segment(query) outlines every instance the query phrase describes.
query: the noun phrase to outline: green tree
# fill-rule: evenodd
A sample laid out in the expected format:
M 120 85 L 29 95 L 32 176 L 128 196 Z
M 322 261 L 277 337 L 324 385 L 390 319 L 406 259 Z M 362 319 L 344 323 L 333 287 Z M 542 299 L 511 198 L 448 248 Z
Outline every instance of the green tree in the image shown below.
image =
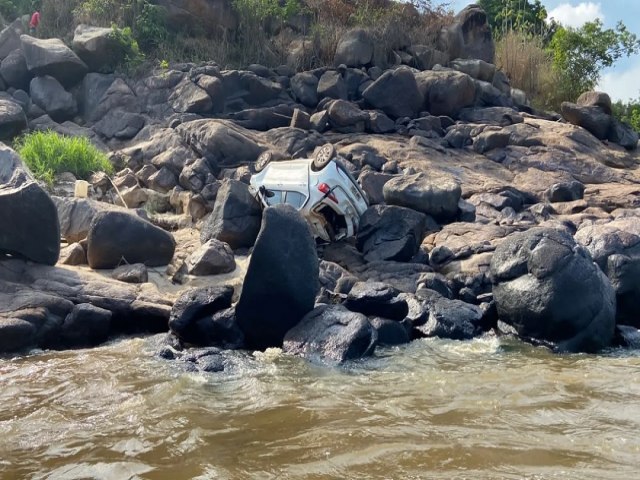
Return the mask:
M 601 21 L 598 19 L 593 22 L 589 22 L 579 28 L 559 27 L 550 42 L 548 49 L 552 57 L 552 67 L 557 79 L 557 87 L 554 91 L 554 98 L 550 102 L 552 106 L 557 106 L 559 101 L 566 100 L 574 101 L 579 95 L 585 91 L 593 89 L 600 79 L 602 70 L 613 65 L 620 58 L 637 53 L 640 49 L 640 43 L 635 34 L 631 33 L 623 23 L 619 22 L 615 29 L 604 29 Z
M 512 30 L 534 34 L 546 34 L 549 28 L 556 24 L 549 24 L 546 22 L 547 16 L 547 12 L 545 8 L 539 0 L 479 0 L 477 3 L 484 9 L 487 14 L 488 22 L 492 29 L 494 36 L 499 37 Z
M 612 105 L 612 114 L 621 121 L 629 124 L 632 128 L 638 132 L 640 132 L 640 98 L 634 100 L 630 100 L 624 104 L 621 100 L 616 102 Z

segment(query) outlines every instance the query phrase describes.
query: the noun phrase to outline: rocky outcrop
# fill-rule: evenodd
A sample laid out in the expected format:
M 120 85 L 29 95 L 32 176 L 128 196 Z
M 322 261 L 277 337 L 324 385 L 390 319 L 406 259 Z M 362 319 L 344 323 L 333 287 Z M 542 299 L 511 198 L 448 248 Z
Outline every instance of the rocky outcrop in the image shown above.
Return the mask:
M 531 229 L 526 232 L 514 234 L 505 240 L 496 250 L 491 262 L 491 277 L 493 284 L 493 292 L 499 319 L 514 328 L 520 337 L 549 344 L 558 351 L 579 352 L 596 352 L 610 345 L 614 336 L 616 306 L 614 289 L 585 249 L 577 245 L 570 235 L 560 230 L 542 229 Z
M 264 213 L 260 232 L 256 241 L 244 281 L 241 295 L 236 308 L 237 321 L 245 335 L 247 346 L 254 349 L 265 349 L 271 347 L 281 347 L 285 334 L 299 322 L 313 308 L 315 297 L 319 287 L 318 278 L 319 273 L 318 260 L 314 241 L 306 221 L 293 207 L 283 204 L 267 208 Z
M 53 265 L 57 262 L 60 251 L 60 230 L 56 208 L 48 194 L 37 184 L 28 172 L 22 161 L 13 150 L 0 143 L 0 217 L 2 224 L 0 228 L 0 254 L 24 258 L 39 263 Z

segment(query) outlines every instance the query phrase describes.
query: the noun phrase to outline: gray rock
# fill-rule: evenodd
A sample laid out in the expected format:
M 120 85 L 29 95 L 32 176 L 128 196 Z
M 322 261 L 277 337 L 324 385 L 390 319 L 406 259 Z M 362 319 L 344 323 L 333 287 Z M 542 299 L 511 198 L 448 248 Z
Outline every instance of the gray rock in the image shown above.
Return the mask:
M 328 111 L 330 125 L 336 130 L 340 132 L 349 133 L 364 132 L 365 128 L 365 123 L 369 118 L 368 113 L 363 111 L 353 103 L 343 100 L 336 100 L 331 102 Z
M 187 267 L 187 272 L 192 275 L 213 275 L 232 272 L 236 267 L 234 255 L 229 245 L 216 239 L 211 239 L 192 253 L 186 263 Z
M 369 262 L 380 260 L 409 261 L 416 253 L 425 233 L 427 223 L 427 216 L 422 213 L 404 207 L 376 205 L 366 210 L 361 218 L 356 240 L 357 249 L 365 255 L 365 259 Z
M 132 264 L 122 265 L 114 269 L 111 275 L 113 279 L 128 283 L 144 283 L 148 282 L 148 269 L 143 263 Z
M 189 113 L 207 113 L 211 111 L 213 107 L 213 103 L 211 98 L 206 91 L 195 84 L 190 80 L 185 78 L 175 89 L 169 98 L 169 101 L 172 107 L 176 112 Z
M 144 126 L 146 121 L 142 115 L 135 113 L 116 111 L 112 111 L 107 113 L 104 117 L 93 126 L 93 129 L 102 136 L 108 139 L 114 138 L 123 140 L 135 137 Z
M 361 186 L 367 195 L 370 205 L 384 204 L 385 200 L 383 194 L 383 189 L 385 184 L 395 176 L 383 173 L 379 173 L 369 170 L 363 170 L 358 179 Z
M 123 212 L 109 211 L 99 213 L 92 223 L 87 238 L 87 258 L 90 267 L 96 269 L 116 267 L 124 261 L 128 263 L 143 263 L 148 266 L 158 266 L 167 265 L 172 259 L 175 248 L 175 241 L 172 235 L 146 221 Z
M 504 131 L 486 130 L 473 138 L 473 148 L 477 153 L 482 154 L 491 150 L 499 148 L 505 148 L 509 143 L 511 136 L 510 132 Z
M 51 76 L 39 76 L 32 79 L 30 85 L 30 95 L 34 103 L 41 108 L 54 120 L 58 122 L 74 118 L 78 111 L 77 104 L 71 93 L 66 91 L 59 81 Z
M 178 183 L 178 178 L 170 169 L 166 167 L 162 167 L 148 178 L 147 182 L 150 188 L 158 192 L 166 193 L 173 189 Z
M 301 356 L 309 359 L 341 363 L 347 361 L 372 356 L 377 343 L 377 332 L 364 315 L 352 312 L 339 305 L 317 307 L 306 315 L 300 323 L 286 333 L 283 344 L 283 349 L 285 353 Z
M 17 89 L 28 90 L 32 76 L 27 67 L 25 59 L 21 49 L 16 49 L 4 58 L 0 64 L 0 74 L 5 81 L 9 86 Z
M 361 313 L 367 316 L 377 316 L 399 321 L 405 318 L 408 313 L 408 307 L 406 302 L 399 296 L 401 292 L 392 286 L 378 282 L 357 282 L 352 287 L 343 305 L 351 311 Z
M 22 161 L 14 151 L 5 145 L 0 144 L 0 216 L 3 226 L 0 230 L 0 254 L 22 257 L 43 264 L 54 265 L 58 260 L 60 249 L 60 230 L 56 208 L 48 194 L 35 182 L 28 172 Z
M 260 233 L 256 241 L 244 281 L 241 295 L 236 308 L 236 316 L 249 348 L 262 349 L 281 346 L 286 333 L 299 322 L 313 308 L 315 297 L 319 287 L 319 272 L 318 259 L 314 239 L 304 218 L 290 205 L 281 204 L 265 209 Z
M 260 229 L 262 210 L 260 205 L 249 191 L 247 185 L 235 180 L 228 179 L 223 181 L 218 191 L 213 211 L 205 220 L 201 230 L 200 240 L 203 244 L 213 238 L 227 243 L 234 249 L 253 246 Z
M 34 345 L 36 341 L 37 329 L 32 323 L 18 318 L 0 318 L 0 352 L 13 352 L 28 348 Z
M 560 202 L 569 202 L 582 199 L 584 195 L 585 187 L 581 182 L 575 181 L 571 181 L 569 182 L 563 182 L 554 184 L 544 192 L 544 198 L 551 203 Z
M 607 138 L 611 123 L 611 116 L 607 114 L 598 106 L 582 106 L 568 102 L 562 102 L 561 107 L 562 116 L 570 123 L 584 128 L 591 133 L 598 139 L 603 140 Z
M 628 150 L 635 150 L 638 146 L 639 134 L 631 126 L 612 117 L 607 139 L 612 142 L 620 145 Z
M 21 35 L 20 38 L 23 52 L 29 71 L 35 76 L 51 76 L 60 82 L 63 86 L 71 86 L 81 81 L 84 76 L 88 71 L 86 64 L 68 47 L 64 44 L 62 40 L 54 38 L 48 39 L 39 39 L 26 35 Z
M 73 243 L 61 249 L 60 255 L 58 263 L 65 265 L 83 265 L 87 264 L 86 252 L 80 243 Z
M 337 66 L 343 64 L 349 67 L 359 67 L 367 65 L 372 61 L 374 49 L 374 43 L 369 31 L 362 29 L 353 29 L 344 33 L 338 42 L 334 58 L 334 65 Z
M 610 345 L 614 336 L 616 303 L 614 290 L 609 281 L 594 262 L 587 250 L 579 246 L 568 233 L 558 230 L 537 228 L 511 235 L 497 247 L 491 261 L 490 271 L 494 297 L 500 321 L 513 327 L 520 337 L 548 344 L 558 351 L 573 352 L 596 352 Z
M 91 305 L 87 303 L 82 303 L 74 306 L 71 312 L 67 315 L 61 328 L 60 337 L 60 341 L 64 347 L 71 348 L 88 347 L 97 345 L 107 340 L 111 329 L 111 324 L 112 312 L 108 310 Z
M 414 118 L 422 108 L 424 97 L 416 82 L 416 78 L 410 69 L 402 67 L 397 69 L 385 72 L 366 89 L 363 93 L 363 97 L 368 104 L 383 111 L 386 114 L 393 118 L 407 117 Z
M 16 136 L 27 127 L 27 119 L 23 109 L 20 104 L 12 100 L 0 98 L 0 140 L 10 140 Z
M 449 60 L 448 54 L 430 46 L 415 44 L 410 46 L 408 50 L 412 57 L 412 66 L 414 66 L 420 70 L 431 70 L 436 65 L 444 65 L 448 64 Z
M 419 110 L 426 110 L 435 116 L 444 115 L 452 117 L 456 117 L 460 110 L 473 104 L 475 100 L 476 90 L 475 84 L 471 77 L 463 73 L 454 71 L 426 71 L 415 74 L 418 89 L 424 100 L 423 106 Z
M 390 133 L 395 131 L 395 122 L 385 114 L 377 111 L 369 111 L 369 118 L 366 124 L 366 129 L 370 132 L 379 134 Z
M 491 29 L 488 23 L 486 14 L 482 7 L 476 4 L 470 4 L 459 12 L 454 19 L 454 23 L 443 30 L 443 34 L 440 39 L 440 49 L 448 53 L 451 58 L 463 58 L 480 59 L 491 64 L 494 63 L 495 51 L 495 45 L 492 38 Z
M 311 73 L 307 72 L 302 72 L 295 75 L 291 78 L 291 89 L 295 99 L 304 105 L 312 108 L 316 106 L 318 102 L 318 84 L 319 82 L 317 77 Z
M 449 66 L 454 69 L 465 73 L 473 78 L 486 82 L 492 82 L 496 71 L 496 66 L 479 59 L 462 59 L 458 58 L 450 62 Z
M 104 28 L 80 24 L 75 28 L 72 47 L 81 60 L 85 62 L 89 69 L 96 72 L 111 73 L 125 58 L 126 53 L 123 46 L 113 34 L 113 28 Z
M 198 78 L 196 84 L 207 93 L 210 98 L 212 103 L 211 112 L 214 113 L 219 113 L 224 110 L 225 94 L 223 82 L 215 76 L 203 75 Z
M 0 59 L 5 59 L 11 52 L 21 48 L 20 36 L 23 32 L 24 27 L 21 19 L 18 18 L 0 31 Z
M 506 126 L 525 122 L 524 119 L 517 111 L 510 107 L 488 107 L 484 108 L 466 108 L 460 111 L 459 115 L 459 119 L 466 122 L 499 126 Z
M 369 319 L 372 326 L 376 331 L 379 346 L 392 346 L 405 344 L 410 342 L 411 338 L 409 333 L 408 322 L 401 322 L 384 318 L 375 317 Z
M 483 311 L 478 307 L 459 300 L 453 300 L 442 297 L 436 294 L 429 297 L 427 302 L 429 315 L 427 321 L 422 325 L 414 326 L 414 329 L 426 337 L 436 337 L 457 340 L 469 340 L 477 336 L 482 333 L 482 325 Z
M 581 94 L 576 101 L 576 104 L 580 106 L 595 106 L 600 107 L 603 112 L 609 115 L 613 114 L 612 113 L 612 104 L 610 96 L 606 92 L 592 91 L 588 91 Z
M 387 204 L 410 208 L 431 216 L 441 222 L 452 220 L 458 214 L 458 204 L 461 194 L 460 184 L 452 177 L 446 176 L 430 177 L 423 173 L 419 174 L 398 176 L 385 183 L 383 190 L 384 197 Z
M 328 70 L 320 78 L 318 83 L 317 92 L 318 98 L 321 99 L 327 97 L 337 99 L 348 100 L 348 92 L 347 85 L 340 73 L 336 71 Z

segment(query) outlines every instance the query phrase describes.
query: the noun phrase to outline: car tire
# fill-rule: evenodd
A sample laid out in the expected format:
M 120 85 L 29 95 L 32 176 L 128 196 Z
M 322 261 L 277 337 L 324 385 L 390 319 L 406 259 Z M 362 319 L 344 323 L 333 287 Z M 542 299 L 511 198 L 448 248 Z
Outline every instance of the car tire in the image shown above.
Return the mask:
M 253 168 L 255 173 L 259 173 L 263 171 L 272 160 L 272 152 L 266 151 L 259 155 L 254 164 L 254 168 Z
M 335 147 L 331 144 L 327 143 L 318 150 L 314 156 L 311 167 L 313 171 L 320 171 L 328 165 L 329 163 L 336 155 Z

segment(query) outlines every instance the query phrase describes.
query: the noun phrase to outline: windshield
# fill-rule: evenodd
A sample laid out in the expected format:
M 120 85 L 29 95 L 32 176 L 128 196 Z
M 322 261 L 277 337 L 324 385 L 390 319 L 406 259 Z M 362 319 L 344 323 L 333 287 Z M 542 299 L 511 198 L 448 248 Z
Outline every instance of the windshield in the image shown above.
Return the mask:
M 291 205 L 298 210 L 306 203 L 307 197 L 300 192 L 292 191 L 268 190 L 269 195 L 264 195 L 264 198 L 267 205 L 271 206 L 282 203 L 286 203 Z

